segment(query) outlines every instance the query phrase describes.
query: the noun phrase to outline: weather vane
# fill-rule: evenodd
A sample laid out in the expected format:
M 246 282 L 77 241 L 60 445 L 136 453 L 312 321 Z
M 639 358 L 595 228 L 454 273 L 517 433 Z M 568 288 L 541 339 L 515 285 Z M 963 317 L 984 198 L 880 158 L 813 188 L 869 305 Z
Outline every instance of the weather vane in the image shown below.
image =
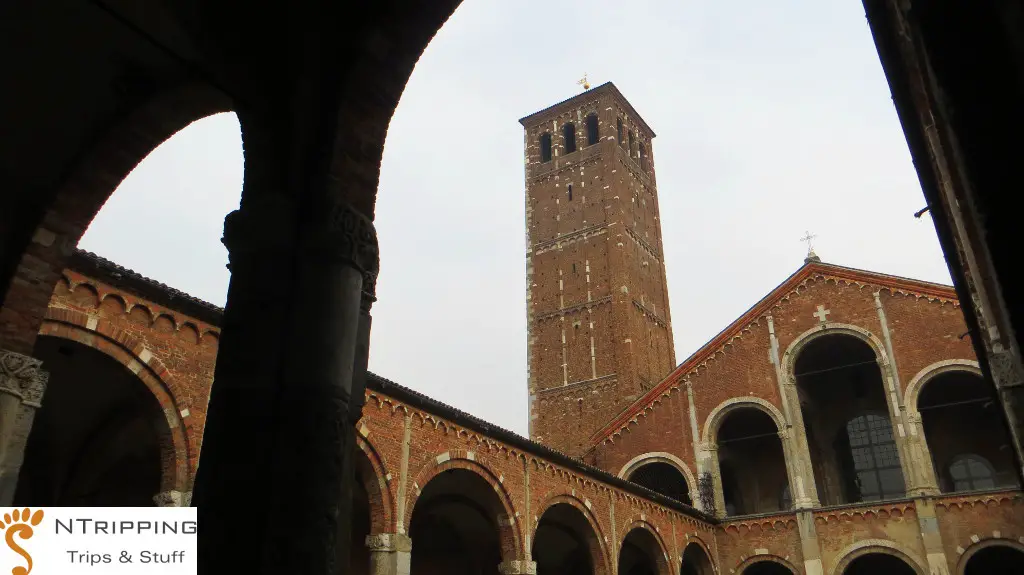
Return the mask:
M 590 89 L 590 85 L 587 79 L 587 75 L 586 72 L 583 76 L 583 78 L 578 81 L 577 80 L 577 84 L 582 86 L 584 90 L 588 90 Z
M 818 236 L 810 234 L 807 230 L 804 237 L 800 238 L 800 241 L 808 243 L 808 257 L 814 253 L 813 248 L 812 241 Z

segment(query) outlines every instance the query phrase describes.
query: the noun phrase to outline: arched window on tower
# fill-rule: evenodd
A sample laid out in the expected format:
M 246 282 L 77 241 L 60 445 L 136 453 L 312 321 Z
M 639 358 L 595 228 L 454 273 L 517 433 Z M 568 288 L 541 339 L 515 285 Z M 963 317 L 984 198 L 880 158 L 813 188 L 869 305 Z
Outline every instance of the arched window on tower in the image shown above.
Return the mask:
M 634 133 L 630 130 L 628 137 L 628 148 L 629 156 L 632 157 L 634 156 L 635 142 L 635 138 Z
M 599 140 L 599 134 L 598 117 L 597 113 L 590 113 L 585 120 L 586 125 L 587 141 L 587 146 L 597 144 Z
M 563 136 L 565 152 L 567 154 L 575 152 L 577 148 L 576 141 L 576 131 L 574 123 L 568 123 L 563 126 Z
M 540 137 L 539 144 L 540 150 L 541 162 L 549 162 L 552 158 L 552 138 L 551 133 L 545 132 Z
M 623 129 L 623 123 L 621 118 L 617 118 L 616 132 L 617 136 L 617 141 L 620 146 L 624 146 Z
M 643 143 L 640 143 L 638 147 L 638 153 L 639 163 L 642 171 L 647 171 L 647 153 L 646 148 Z

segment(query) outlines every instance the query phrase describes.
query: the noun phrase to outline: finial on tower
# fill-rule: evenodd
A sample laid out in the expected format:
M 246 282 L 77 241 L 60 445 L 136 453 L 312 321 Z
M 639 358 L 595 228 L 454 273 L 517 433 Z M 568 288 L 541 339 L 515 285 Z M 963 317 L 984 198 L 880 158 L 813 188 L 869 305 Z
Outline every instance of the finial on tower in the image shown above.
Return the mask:
M 584 90 L 588 90 L 590 89 L 590 85 L 587 79 L 587 75 L 586 72 L 583 76 L 583 78 L 578 81 L 577 80 L 577 84 L 582 86 Z
M 808 251 L 804 261 L 805 263 L 816 262 L 821 262 L 821 260 L 814 251 L 812 242 L 817 236 L 811 234 L 807 230 L 804 237 L 800 238 L 800 241 L 808 243 Z

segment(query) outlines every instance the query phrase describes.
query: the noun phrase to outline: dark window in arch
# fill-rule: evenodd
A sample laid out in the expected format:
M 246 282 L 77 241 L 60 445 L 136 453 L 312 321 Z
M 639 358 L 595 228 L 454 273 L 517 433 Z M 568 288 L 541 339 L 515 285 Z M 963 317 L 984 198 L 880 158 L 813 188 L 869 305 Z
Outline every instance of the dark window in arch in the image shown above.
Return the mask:
M 595 113 L 590 113 L 585 120 L 587 139 L 587 145 L 593 145 L 599 142 L 599 134 L 598 115 Z
M 540 149 L 541 162 L 549 162 L 552 158 L 552 137 L 549 132 L 545 132 L 540 137 L 539 143 Z
M 667 497 L 691 505 L 692 501 L 689 494 L 689 487 L 683 474 L 671 464 L 663 462 L 651 462 L 643 465 L 635 470 L 629 475 L 628 480 Z
M 623 123 L 621 118 L 617 118 L 616 131 L 617 137 L 616 135 L 618 144 L 621 146 L 624 144 L 623 133 Z
M 571 201 L 573 197 L 573 189 L 572 184 L 568 184 L 567 187 L 568 196 L 568 200 Z
M 638 153 L 639 163 L 642 170 L 647 171 L 647 153 L 646 148 L 643 143 L 640 143 L 638 147 Z
M 906 490 L 899 457 L 890 421 L 886 414 L 866 413 L 855 417 L 848 421 L 845 430 L 849 447 L 850 459 L 847 463 L 852 467 L 853 473 L 848 475 L 852 480 L 848 487 L 852 501 L 869 501 L 905 497 Z
M 635 146 L 635 138 L 634 133 L 630 130 L 628 137 L 628 149 L 630 157 L 633 157 Z
M 984 457 L 973 454 L 964 454 L 954 458 L 949 467 L 948 471 L 953 484 L 953 490 L 957 492 L 991 489 L 996 487 L 994 468 Z
M 577 148 L 576 141 L 576 131 L 574 123 L 568 123 L 563 126 L 563 136 L 565 152 L 567 154 L 575 152 Z

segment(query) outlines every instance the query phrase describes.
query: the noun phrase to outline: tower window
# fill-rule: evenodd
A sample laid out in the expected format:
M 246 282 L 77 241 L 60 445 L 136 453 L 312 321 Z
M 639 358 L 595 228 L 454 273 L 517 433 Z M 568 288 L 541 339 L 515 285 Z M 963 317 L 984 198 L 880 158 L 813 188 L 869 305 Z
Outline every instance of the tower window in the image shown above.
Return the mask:
M 646 171 L 647 169 L 647 155 L 645 146 L 641 143 L 639 146 L 639 152 L 638 154 L 641 170 Z
M 540 136 L 539 144 L 540 150 L 541 162 L 549 162 L 552 158 L 552 135 L 548 132 L 546 132 Z
M 599 136 L 598 117 L 596 113 L 591 113 L 586 118 L 587 145 L 593 145 L 599 142 Z
M 576 134 L 575 125 L 571 123 L 568 123 L 563 126 L 563 134 L 564 146 L 566 154 L 575 152 L 577 148 L 576 141 Z
M 617 140 L 620 146 L 622 146 L 624 142 L 623 139 L 623 123 L 621 118 L 617 118 L 617 123 L 616 127 L 617 131 Z
M 635 146 L 635 138 L 634 134 L 631 130 L 628 137 L 629 148 L 628 149 L 630 157 L 633 157 Z
M 568 184 L 567 186 L 568 196 L 568 200 L 571 201 L 572 199 L 572 195 L 573 190 L 572 188 L 572 184 Z

